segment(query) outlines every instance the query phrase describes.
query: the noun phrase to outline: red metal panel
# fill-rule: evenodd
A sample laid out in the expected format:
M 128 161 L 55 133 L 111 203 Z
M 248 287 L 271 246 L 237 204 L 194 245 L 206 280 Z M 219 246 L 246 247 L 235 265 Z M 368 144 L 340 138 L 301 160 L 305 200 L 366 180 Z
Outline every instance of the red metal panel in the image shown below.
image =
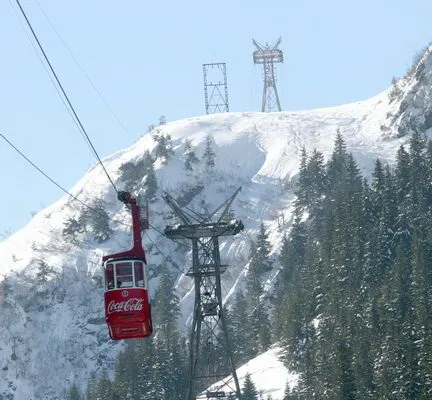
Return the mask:
M 105 292 L 105 309 L 106 321 L 109 327 L 110 334 L 111 338 L 116 340 L 123 339 L 143 337 L 149 337 L 152 333 L 151 311 L 148 297 L 148 293 L 146 289 L 140 288 L 130 288 L 126 289 L 118 289 Z

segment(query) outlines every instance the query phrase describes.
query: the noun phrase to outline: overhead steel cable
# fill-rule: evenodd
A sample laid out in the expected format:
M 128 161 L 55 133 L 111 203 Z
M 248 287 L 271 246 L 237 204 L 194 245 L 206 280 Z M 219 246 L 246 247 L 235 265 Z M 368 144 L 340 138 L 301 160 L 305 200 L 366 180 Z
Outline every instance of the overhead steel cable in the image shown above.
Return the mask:
M 12 0 L 9 0 L 12 9 L 26 36 L 30 44 L 33 48 L 40 62 L 51 82 L 59 97 L 68 113 L 71 117 L 75 125 L 80 129 L 78 124 L 75 119 L 64 98 L 63 97 L 61 92 L 54 79 L 50 73 L 47 66 L 42 58 L 40 53 L 31 38 L 23 23 L 14 7 L 13 8 Z
M 89 206 L 73 195 L 63 187 L 55 181 L 41 169 L 34 163 L 23 153 L 12 143 L 1 133 L 0 132 L 0 136 L 22 157 L 37 170 L 45 177 L 60 189 L 67 194 L 82 204 L 87 207 L 89 207 Z
M 180 246 L 186 247 L 189 251 L 190 250 L 193 248 L 189 245 L 187 245 L 183 243 L 176 240 L 172 240 L 172 241 Z M 166 238 L 166 235 L 153 225 L 149 223 L 149 227 L 156 231 L 158 233 L 165 238 Z
M 63 96 L 66 101 L 69 108 L 72 112 L 74 118 L 78 124 L 81 132 L 96 158 L 99 162 L 105 173 L 117 194 L 118 191 L 113 181 L 108 173 L 91 140 L 87 133 L 70 100 L 63 86 L 50 61 L 46 53 L 33 28 L 19 0 L 15 0 L 36 42 L 51 72 L 54 77 L 57 84 L 60 89 Z
M 0 237 L 1 237 L 5 240 L 11 241 L 13 245 L 25 250 L 32 254 L 32 259 L 38 261 L 46 261 L 46 259 L 39 256 L 34 255 L 34 249 L 33 249 L 28 245 L 24 245 L 15 241 L 14 241 L 7 236 L 1 233 L 0 232 Z M 96 266 L 100 267 L 100 263 L 87 259 L 86 263 Z M 62 270 L 66 270 L 64 269 L 70 270 L 75 269 L 75 268 L 67 266 L 68 265 L 63 265 L 61 266 Z M 0 272 L 0 276 L 6 277 L 6 274 Z M 43 232 L 39 231 L 37 232 L 44 234 Z
M 56 28 L 51 20 L 38 1 L 34 0 L 37 5 L 53 30 L 73 60 L 79 68 L 87 80 L 107 109 L 118 123 L 121 127 L 126 133 L 131 134 L 131 133 L 120 119 L 113 109 L 103 96 L 100 90 L 98 89 L 77 59 L 74 55 L 72 51 L 69 47 Z
M 89 209 L 96 212 L 100 212 L 100 210 L 90 206 L 72 194 L 62 186 L 59 184 L 33 162 L 10 141 L 4 134 L 0 133 L 0 137 L 4 139 L 15 151 L 40 173 L 52 183 L 72 198 L 84 206 Z M 124 224 L 120 221 L 114 221 L 122 224 Z
M 153 239 L 149 236 L 147 232 L 145 232 L 145 234 L 149 240 L 155 247 L 156 249 L 168 263 L 171 263 L 174 267 L 176 269 L 183 274 L 186 274 L 186 271 L 181 268 L 172 258 L 171 256 L 166 256 L 164 253 Z
M 39 60 L 52 84 L 65 108 L 74 123 L 80 132 L 86 142 L 87 145 L 92 152 L 92 149 L 85 137 L 81 131 L 81 128 L 76 119 L 73 113 L 67 103 L 58 85 L 48 67 L 41 54 L 41 52 L 35 44 L 27 30 L 22 20 L 19 16 L 13 5 L 13 0 L 9 0 L 10 5 L 28 40 L 30 44 L 33 48 Z

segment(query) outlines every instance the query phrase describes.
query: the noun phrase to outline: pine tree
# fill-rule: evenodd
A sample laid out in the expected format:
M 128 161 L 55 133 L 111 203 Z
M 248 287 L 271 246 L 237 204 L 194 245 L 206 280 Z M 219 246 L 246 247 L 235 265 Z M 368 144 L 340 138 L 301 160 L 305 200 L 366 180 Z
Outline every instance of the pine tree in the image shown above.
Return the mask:
M 264 352 L 269 349 L 272 342 L 271 331 L 271 324 L 269 316 L 269 313 L 262 300 L 253 308 L 249 317 L 250 321 L 253 321 L 251 325 L 252 341 L 251 343 L 256 343 L 255 347 L 258 353 Z
M 262 274 L 271 271 L 272 265 L 269 259 L 270 249 L 270 243 L 268 239 L 268 235 L 266 231 L 265 227 L 263 223 L 261 223 L 259 232 L 257 236 L 255 245 L 254 246 L 252 259 L 250 265 L 250 270 L 257 274 L 258 280 Z
M 127 162 L 121 165 L 119 169 L 121 173 L 120 180 L 125 183 L 125 191 L 132 192 L 140 189 L 143 184 L 143 179 L 146 177 L 144 184 L 150 192 L 154 195 L 157 188 L 154 166 L 155 159 L 152 156 L 150 152 L 146 150 L 142 158 L 137 163 Z
M 306 251 L 308 239 L 308 235 L 305 223 L 298 218 L 296 218 L 293 223 L 291 229 L 290 236 L 288 237 L 284 235 L 281 251 L 279 257 L 279 263 L 281 267 L 281 276 L 279 282 L 280 283 L 282 292 L 289 290 L 294 279 L 297 270 L 301 267 L 305 265 L 306 259 Z
M 348 154 L 346 150 L 346 145 L 342 135 L 338 129 L 336 137 L 332 154 L 331 158 L 327 165 L 327 170 L 328 190 L 329 194 L 333 197 L 337 195 L 341 196 L 343 193 L 342 188 L 346 180 L 346 163 Z
M 81 394 L 80 393 L 76 385 L 73 385 L 70 389 L 68 395 L 67 400 L 82 400 Z
M 209 133 L 206 137 L 205 142 L 205 148 L 203 156 L 207 170 L 209 171 L 215 167 L 215 161 L 216 155 L 213 149 L 214 143 L 214 139 Z
M 114 387 L 117 393 L 121 393 L 125 399 L 141 399 L 143 394 L 147 394 L 152 385 L 152 370 L 151 366 L 154 353 L 153 340 L 146 340 L 144 341 L 128 341 L 123 351 L 118 356 L 115 367 L 115 374 Z
M 357 399 L 355 379 L 353 368 L 353 364 L 352 345 L 349 340 L 341 340 L 339 344 L 338 351 L 340 366 L 340 386 L 341 399 L 348 400 L 353 400 Z
M 106 370 L 105 369 L 102 373 L 97 385 L 97 396 L 102 399 L 113 400 L 113 397 L 115 393 L 113 385 L 107 374 Z
M 186 157 L 184 163 L 186 170 L 191 171 L 193 170 L 193 165 L 198 163 L 200 161 L 199 160 L 196 155 L 195 149 L 189 139 L 186 139 L 185 144 L 185 153 Z
M 77 219 L 71 217 L 70 216 L 64 224 L 64 228 L 62 232 L 63 237 L 69 241 L 74 244 L 79 244 L 79 235 L 83 233 L 84 232 L 84 228 Z
M 425 170 L 424 185 L 423 194 L 424 200 L 424 204 L 428 205 L 432 204 L 432 141 L 430 140 L 426 144 L 425 158 L 424 163 L 425 161 Z
M 154 319 L 155 329 L 160 333 L 154 341 L 155 349 L 153 367 L 154 382 L 156 382 L 158 394 L 156 398 L 165 399 L 180 400 L 183 392 L 180 388 L 184 387 L 184 353 L 180 350 L 180 337 L 177 327 L 177 320 L 179 313 L 179 300 L 175 293 L 175 278 L 169 270 L 166 264 L 160 266 L 160 278 L 154 301 L 154 308 L 158 311 Z
M 91 208 L 87 209 L 83 212 L 83 218 L 88 224 L 91 232 L 94 238 L 97 242 L 102 243 L 106 241 L 111 237 L 112 231 L 109 225 L 110 218 L 105 208 L 103 200 L 97 199 L 92 203 Z
M 242 391 L 242 400 L 258 400 L 258 391 L 249 373 L 247 373 L 245 377 L 244 384 Z
M 284 237 L 282 249 L 279 258 L 279 262 L 281 266 L 281 271 L 279 277 L 278 286 L 276 289 L 275 302 L 274 323 L 275 327 L 274 332 L 275 336 L 290 346 L 295 336 L 294 332 L 297 331 L 296 322 L 301 320 L 300 315 L 297 309 L 296 300 L 300 294 L 299 280 L 303 277 L 301 272 L 305 270 L 307 261 L 306 256 L 308 241 L 308 234 L 305 223 L 296 218 L 292 226 L 290 237 Z
M 0 283 L 0 307 L 4 308 L 11 307 L 12 305 L 12 297 L 13 291 L 12 278 L 5 276 L 1 282 Z
M 46 284 L 49 280 L 49 278 L 56 274 L 55 273 L 54 269 L 50 266 L 43 260 L 39 260 L 37 263 L 38 267 L 38 270 L 36 274 L 36 279 L 38 283 L 42 285 Z
M 252 358 L 257 354 L 257 350 L 254 346 L 254 343 L 252 339 L 253 332 L 252 331 L 252 322 L 250 318 L 251 309 L 245 296 L 242 291 L 239 291 L 236 296 L 233 308 L 230 314 L 232 317 L 230 320 L 232 325 L 229 331 L 232 342 L 234 359 L 236 365 L 247 361 Z
M 396 159 L 397 163 L 395 171 L 396 183 L 398 187 L 398 191 L 397 198 L 398 203 L 406 205 L 408 198 L 408 194 L 411 190 L 411 181 L 410 176 L 411 172 L 410 165 L 410 158 L 409 153 L 405 150 L 404 146 L 401 146 L 397 153 Z
M 86 392 L 85 399 L 86 400 L 97 400 L 98 392 L 98 382 L 97 377 L 95 372 L 92 372 L 89 379 Z
M 251 321 L 256 321 L 250 325 L 251 333 L 249 346 L 251 346 L 256 355 L 258 351 L 269 348 L 271 337 L 271 327 L 267 309 L 264 304 L 264 299 L 261 297 L 263 293 L 262 277 L 264 273 L 268 273 L 272 267 L 269 259 L 270 245 L 264 224 L 261 224 L 260 231 L 257 237 L 256 245 L 252 247 L 252 258 L 249 264 L 248 273 L 246 277 L 246 284 L 249 308 L 250 310 L 248 314 Z
M 155 158 L 162 158 L 162 163 L 166 164 L 169 160 L 175 153 L 172 147 L 172 143 L 171 136 L 168 134 L 164 135 L 158 128 L 152 136 L 153 139 L 157 144 L 155 148 Z
M 145 185 L 146 191 L 146 195 L 150 202 L 156 200 L 156 195 L 158 188 L 157 179 L 156 177 L 154 168 L 152 163 L 147 167 L 146 174 Z
M 247 271 L 246 279 L 246 286 L 248 301 L 252 310 L 259 302 L 261 296 L 263 292 L 263 288 L 261 278 L 261 274 L 256 265 L 253 258 L 252 259 L 249 264 L 249 267 Z
M 378 210 L 382 209 L 384 205 L 385 187 L 385 177 L 384 168 L 380 160 L 381 159 L 376 159 L 374 170 L 372 174 L 372 190 L 373 188 L 375 206 Z
M 298 178 L 296 186 L 294 193 L 296 196 L 295 205 L 296 215 L 301 215 L 303 211 L 309 204 L 308 191 L 310 186 L 310 182 L 309 175 L 307 170 L 308 156 L 305 148 L 303 146 L 302 150 L 299 169 Z
M 125 183 L 124 189 L 129 192 L 132 192 L 137 186 L 141 180 L 143 175 L 142 166 L 143 168 L 143 160 L 135 164 L 131 162 L 127 162 L 121 165 L 119 169 L 120 171 L 120 180 Z
M 319 204 L 321 197 L 324 193 L 327 186 L 324 158 L 323 154 L 315 149 L 309 159 L 305 150 L 303 147 L 300 164 L 299 177 L 295 192 L 296 197 L 295 206 L 295 216 L 300 217 L 305 209 L 314 214 L 319 211 Z
M 154 306 L 158 311 L 157 316 L 155 316 L 155 323 L 158 327 L 158 331 L 160 335 L 160 339 L 163 340 L 167 348 L 171 349 L 178 344 L 177 319 L 179 312 L 179 300 L 174 290 L 175 282 L 175 278 L 170 272 L 166 264 L 161 264 L 159 274 L 160 278 L 154 301 Z
M 410 165 L 412 173 L 411 174 L 411 199 L 415 214 L 418 215 L 418 212 L 423 202 L 423 191 L 426 174 L 425 158 L 426 154 L 426 136 L 415 131 L 410 138 Z
M 308 162 L 307 167 L 307 172 L 309 179 L 310 184 L 307 191 L 308 193 L 308 205 L 313 218 L 320 210 L 320 202 L 327 188 L 327 177 L 326 175 L 324 158 L 323 154 L 315 149 L 314 150 Z
M 300 398 L 296 392 L 295 389 L 293 390 L 292 391 L 288 383 L 285 388 L 283 400 L 299 400 Z

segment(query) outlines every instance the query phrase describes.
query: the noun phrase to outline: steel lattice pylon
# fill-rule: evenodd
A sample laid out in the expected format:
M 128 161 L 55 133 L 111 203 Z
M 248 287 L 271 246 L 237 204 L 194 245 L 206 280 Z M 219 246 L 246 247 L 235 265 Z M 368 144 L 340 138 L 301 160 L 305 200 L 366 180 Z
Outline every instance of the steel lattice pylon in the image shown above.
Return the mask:
M 211 114 L 221 112 L 229 112 L 227 78 L 226 67 L 226 63 L 211 63 L 207 64 L 203 64 L 203 77 L 204 83 L 205 105 L 206 113 Z M 213 71 L 217 74 L 209 78 L 209 71 Z
M 276 83 L 276 75 L 274 63 L 283 63 L 283 52 L 277 48 L 281 42 L 281 38 L 279 38 L 274 45 L 261 45 L 253 39 L 253 43 L 257 49 L 253 54 L 254 64 L 263 64 L 264 80 L 264 85 L 261 111 L 264 112 L 281 111 L 281 108 Z
M 229 218 L 229 208 L 237 194 L 242 189 L 240 188 L 209 216 L 202 216 L 196 213 L 185 212 L 169 194 L 164 194 L 164 199 L 181 221 L 182 225 L 175 225 L 166 227 L 164 234 L 171 239 L 188 239 L 192 241 L 192 266 L 186 275 L 194 277 L 195 291 L 195 298 L 192 328 L 190 339 L 190 376 L 185 400 L 206 399 L 241 399 L 241 392 L 232 355 L 232 348 L 228 334 L 225 314 L 223 308 L 221 285 L 221 274 L 226 270 L 227 266 L 221 264 L 219 248 L 219 236 L 235 235 L 245 228 L 240 220 Z M 210 221 L 218 212 L 220 215 L 215 222 Z M 209 388 L 204 394 L 204 388 Z

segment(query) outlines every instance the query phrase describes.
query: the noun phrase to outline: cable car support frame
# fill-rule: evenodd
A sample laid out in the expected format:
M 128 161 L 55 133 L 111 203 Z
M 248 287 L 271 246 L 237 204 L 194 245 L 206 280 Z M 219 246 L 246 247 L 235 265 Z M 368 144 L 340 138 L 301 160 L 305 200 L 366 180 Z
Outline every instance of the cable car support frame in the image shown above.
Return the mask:
M 166 192 L 163 197 L 168 205 L 180 220 L 180 224 L 165 227 L 164 234 L 171 239 L 187 239 L 192 241 L 192 266 L 186 274 L 194 278 L 195 298 L 192 328 L 189 346 L 190 355 L 189 380 L 185 400 L 208 399 L 241 399 L 241 393 L 233 358 L 232 346 L 229 338 L 225 313 L 223 307 L 221 284 L 221 274 L 227 269 L 227 265 L 221 265 L 219 246 L 219 236 L 235 235 L 244 229 L 242 221 L 231 217 L 229 212 L 231 204 L 241 189 L 241 187 L 210 215 L 203 216 L 195 212 L 182 209 L 174 198 Z M 221 365 L 220 360 L 226 357 L 227 365 Z M 207 391 L 203 391 L 206 387 L 210 387 Z

